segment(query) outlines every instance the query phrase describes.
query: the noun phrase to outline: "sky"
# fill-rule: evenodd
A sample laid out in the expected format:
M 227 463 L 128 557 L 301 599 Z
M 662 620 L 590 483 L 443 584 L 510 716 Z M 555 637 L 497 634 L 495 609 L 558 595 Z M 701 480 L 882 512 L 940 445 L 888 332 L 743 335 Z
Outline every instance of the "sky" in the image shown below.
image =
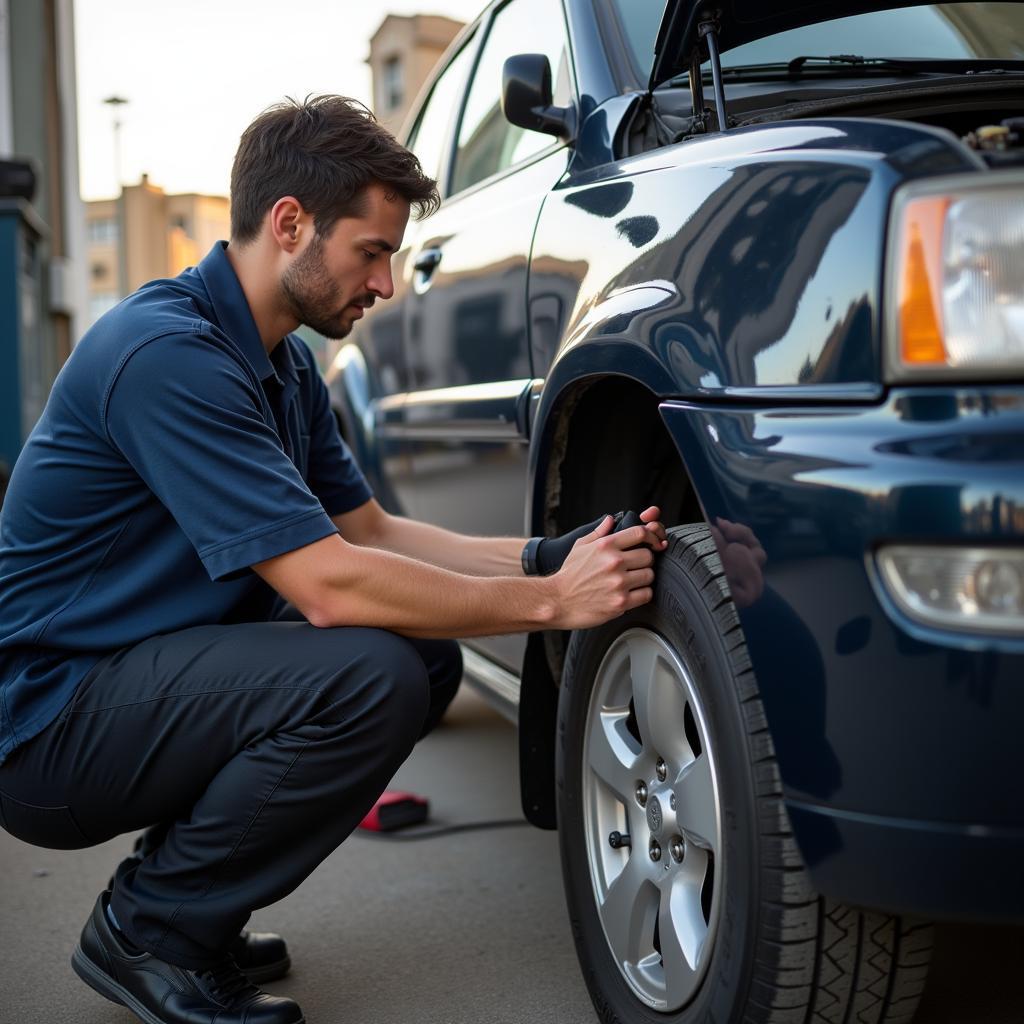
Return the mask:
M 166 191 L 227 195 L 232 158 L 242 131 L 262 109 L 286 97 L 328 92 L 350 95 L 370 104 L 369 39 L 387 14 L 435 13 L 468 22 L 483 8 L 486 0 L 397 0 L 380 4 L 365 0 L 74 0 L 81 193 L 86 201 L 118 194 L 112 109 L 102 101 L 113 94 L 130 100 L 120 110 L 122 183 L 137 183 L 143 172 Z

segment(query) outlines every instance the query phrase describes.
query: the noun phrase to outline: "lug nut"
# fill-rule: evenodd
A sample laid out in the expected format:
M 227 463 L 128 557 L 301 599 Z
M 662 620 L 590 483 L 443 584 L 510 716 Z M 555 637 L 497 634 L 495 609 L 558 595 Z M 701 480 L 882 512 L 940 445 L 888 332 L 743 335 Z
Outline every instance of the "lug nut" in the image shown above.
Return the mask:
M 614 849 L 627 848 L 631 848 L 631 838 L 629 834 L 623 834 L 616 830 L 611 832 L 608 839 L 610 846 Z
M 676 796 L 673 792 L 670 796 L 670 806 L 673 811 L 677 810 L 676 809 Z
M 646 784 L 642 781 L 637 783 L 635 791 L 635 796 L 638 803 L 641 807 L 645 806 L 648 798 L 648 792 Z
M 665 762 L 663 759 L 659 758 L 656 765 L 656 773 L 659 781 L 665 782 L 667 775 L 667 767 Z
M 683 860 L 685 851 L 684 842 L 680 836 L 673 836 L 670 842 L 670 850 L 673 860 L 679 863 Z
M 660 860 L 662 855 L 662 851 L 660 845 L 656 840 L 652 839 L 649 848 L 649 854 L 652 861 L 656 862 Z

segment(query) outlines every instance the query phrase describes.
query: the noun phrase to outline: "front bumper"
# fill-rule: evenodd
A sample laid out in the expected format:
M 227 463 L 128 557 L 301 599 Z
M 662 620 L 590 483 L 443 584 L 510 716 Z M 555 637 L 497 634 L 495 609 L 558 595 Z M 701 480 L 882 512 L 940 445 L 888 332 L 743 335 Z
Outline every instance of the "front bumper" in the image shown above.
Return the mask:
M 720 518 L 749 527 L 767 552 L 762 593 L 740 615 L 776 750 L 796 838 L 819 891 L 849 902 L 941 917 L 1024 921 L 1024 788 L 1020 787 L 1024 717 L 1024 637 L 989 638 L 920 626 L 906 619 L 876 591 L 869 569 L 874 550 L 883 543 L 914 543 L 1024 546 L 1024 388 L 901 389 L 879 405 L 760 409 L 752 406 L 667 402 L 660 407 L 710 523 Z

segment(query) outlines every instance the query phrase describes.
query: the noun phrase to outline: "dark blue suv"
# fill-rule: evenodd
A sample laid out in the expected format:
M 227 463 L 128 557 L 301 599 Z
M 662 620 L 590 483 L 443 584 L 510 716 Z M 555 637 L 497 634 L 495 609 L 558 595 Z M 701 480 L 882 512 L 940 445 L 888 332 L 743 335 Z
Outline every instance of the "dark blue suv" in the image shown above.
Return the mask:
M 601 1018 L 609 1022 L 895 1022 L 912 1020 L 931 956 L 930 920 L 1024 921 L 1024 333 L 1024 5 L 622 0 L 508 0 L 493 3 L 450 47 L 402 134 L 442 189 L 441 211 L 411 228 L 396 261 L 396 298 L 368 315 L 331 367 L 330 382 L 343 432 L 390 510 L 477 534 L 558 534 L 606 512 L 657 504 L 673 527 L 652 603 L 596 630 L 466 641 L 466 670 L 520 723 L 523 805 L 534 824 L 559 828 L 568 905 L 583 972 Z

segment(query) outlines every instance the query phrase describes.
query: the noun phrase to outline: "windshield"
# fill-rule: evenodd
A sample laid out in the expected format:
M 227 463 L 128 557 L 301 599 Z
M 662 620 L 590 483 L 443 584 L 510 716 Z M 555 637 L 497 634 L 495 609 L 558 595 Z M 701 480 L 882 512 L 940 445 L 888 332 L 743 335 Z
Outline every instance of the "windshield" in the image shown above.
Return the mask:
M 1024 3 L 953 3 L 871 12 L 827 21 L 782 32 L 722 52 L 723 67 L 788 61 L 802 55 L 855 54 L 866 57 L 956 59 L 987 58 L 1024 59 Z M 610 0 L 643 80 L 649 76 L 653 61 L 654 45 L 665 4 L 663 0 Z

